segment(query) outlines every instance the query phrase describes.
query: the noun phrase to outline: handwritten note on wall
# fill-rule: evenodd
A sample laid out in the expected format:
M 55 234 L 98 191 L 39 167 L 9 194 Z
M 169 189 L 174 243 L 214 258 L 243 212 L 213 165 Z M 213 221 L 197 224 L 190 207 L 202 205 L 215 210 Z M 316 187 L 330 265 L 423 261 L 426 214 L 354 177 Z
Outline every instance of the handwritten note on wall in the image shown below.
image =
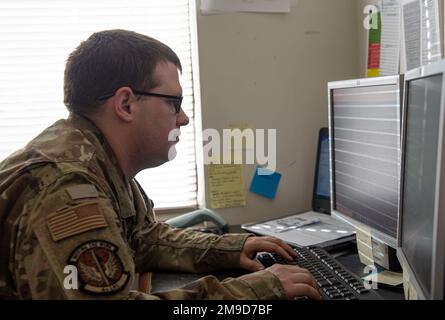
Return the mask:
M 210 164 L 209 169 L 208 177 L 209 181 L 210 203 L 211 208 L 219 208 L 238 207 L 246 205 L 246 199 L 245 188 L 243 178 L 243 174 L 242 165 L 218 165 Z

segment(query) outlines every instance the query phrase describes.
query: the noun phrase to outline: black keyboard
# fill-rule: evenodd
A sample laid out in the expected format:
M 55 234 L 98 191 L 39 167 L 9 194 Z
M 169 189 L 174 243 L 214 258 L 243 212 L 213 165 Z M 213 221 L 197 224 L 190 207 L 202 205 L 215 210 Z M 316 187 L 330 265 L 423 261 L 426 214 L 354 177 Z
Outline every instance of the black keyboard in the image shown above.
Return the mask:
M 293 264 L 310 271 L 316 280 L 321 291 L 323 299 L 332 300 L 380 300 L 383 298 L 374 290 L 365 288 L 361 279 L 349 271 L 324 250 L 318 247 L 308 247 L 304 248 L 294 248 L 297 255 L 294 261 L 290 262 L 276 254 L 266 253 L 261 253 L 257 255 L 257 259 L 266 267 L 270 266 L 277 263 L 282 264 Z

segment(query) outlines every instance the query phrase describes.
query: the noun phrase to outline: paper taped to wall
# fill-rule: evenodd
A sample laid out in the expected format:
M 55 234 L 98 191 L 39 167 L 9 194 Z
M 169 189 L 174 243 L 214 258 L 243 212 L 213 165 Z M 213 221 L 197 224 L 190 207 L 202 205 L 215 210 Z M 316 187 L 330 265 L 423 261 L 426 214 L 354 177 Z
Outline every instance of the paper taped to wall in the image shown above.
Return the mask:
M 404 0 L 403 5 L 403 23 L 404 33 L 406 70 L 408 70 L 432 63 L 441 59 L 442 54 L 440 32 L 439 5 L 437 0 Z
M 384 0 L 382 6 L 382 25 L 381 46 L 380 69 L 380 75 L 383 76 L 394 75 L 399 74 L 400 48 L 401 20 L 401 8 L 399 0 Z
M 246 202 L 245 188 L 243 178 L 242 165 L 215 165 L 211 164 L 209 167 L 209 172 L 208 176 L 209 182 L 210 202 L 211 208 L 223 208 L 245 206 Z

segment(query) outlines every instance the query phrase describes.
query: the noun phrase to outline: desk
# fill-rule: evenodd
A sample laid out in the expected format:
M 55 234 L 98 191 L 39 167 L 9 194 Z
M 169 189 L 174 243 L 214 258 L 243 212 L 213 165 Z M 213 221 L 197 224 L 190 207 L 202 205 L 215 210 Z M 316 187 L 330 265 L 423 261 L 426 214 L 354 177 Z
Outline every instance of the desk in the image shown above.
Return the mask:
M 157 272 L 153 274 L 152 283 L 152 292 L 168 291 L 182 286 L 188 283 L 208 275 L 212 275 L 222 280 L 228 277 L 237 277 L 247 273 L 243 270 L 231 270 L 229 271 L 197 274 L 170 272 Z M 360 261 L 354 244 L 335 251 L 329 251 L 329 253 L 348 269 L 355 274 L 360 277 L 364 276 L 363 271 L 364 266 Z M 404 300 L 403 288 L 389 288 L 380 286 L 377 292 L 386 300 Z M 230 228 L 230 232 L 242 232 L 242 229 L 238 225 Z

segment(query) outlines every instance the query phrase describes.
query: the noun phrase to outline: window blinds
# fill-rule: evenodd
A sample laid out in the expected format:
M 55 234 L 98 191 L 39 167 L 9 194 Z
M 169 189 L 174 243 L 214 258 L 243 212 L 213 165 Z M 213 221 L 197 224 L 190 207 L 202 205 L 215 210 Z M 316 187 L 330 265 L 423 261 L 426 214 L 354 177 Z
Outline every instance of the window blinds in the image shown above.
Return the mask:
M 22 147 L 42 130 L 57 120 L 66 117 L 68 113 L 63 103 L 63 73 L 66 59 L 79 43 L 87 38 L 94 32 L 109 29 L 127 29 L 151 36 L 169 45 L 178 55 L 183 66 L 181 81 L 184 97 L 183 108 L 190 119 L 190 124 L 181 130 L 181 140 L 177 147 L 177 157 L 172 161 L 160 167 L 143 171 L 136 177 L 155 204 L 155 209 L 197 206 L 197 184 L 192 62 L 189 5 L 189 0 L 133 0 L 124 2 L 111 0 L 0 0 L 0 160 L 4 158 L 14 151 Z

